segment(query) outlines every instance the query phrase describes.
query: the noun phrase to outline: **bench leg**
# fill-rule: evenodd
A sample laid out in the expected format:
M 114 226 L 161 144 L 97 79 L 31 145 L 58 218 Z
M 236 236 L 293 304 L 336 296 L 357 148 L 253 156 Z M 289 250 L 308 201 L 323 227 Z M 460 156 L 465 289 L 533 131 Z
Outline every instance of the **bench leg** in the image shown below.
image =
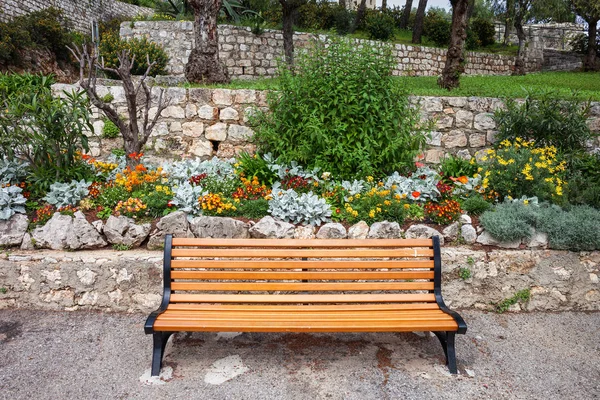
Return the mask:
M 153 332 L 153 351 L 151 372 L 151 376 L 159 376 L 162 363 L 162 360 L 167 342 L 172 333 L 173 332 Z
M 451 374 L 457 374 L 456 356 L 455 347 L 455 332 L 433 332 L 439 340 L 443 348 L 445 354 L 446 360 L 446 364 L 448 367 Z

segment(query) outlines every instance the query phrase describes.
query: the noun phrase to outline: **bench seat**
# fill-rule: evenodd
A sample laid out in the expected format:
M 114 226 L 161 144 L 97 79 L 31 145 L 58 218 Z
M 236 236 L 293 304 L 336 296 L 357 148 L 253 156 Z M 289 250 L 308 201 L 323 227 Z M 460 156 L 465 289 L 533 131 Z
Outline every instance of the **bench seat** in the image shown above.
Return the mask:
M 395 332 L 428 331 L 434 332 L 442 345 L 450 372 L 456 373 L 454 334 L 466 332 L 466 325 L 461 316 L 445 307 L 441 292 L 441 257 L 438 239 L 337 240 L 199 239 L 174 239 L 167 234 L 165 246 L 163 301 L 159 309 L 148 316 L 144 331 L 154 337 L 152 376 L 158 375 L 167 340 L 172 333 L 182 331 L 231 332 Z

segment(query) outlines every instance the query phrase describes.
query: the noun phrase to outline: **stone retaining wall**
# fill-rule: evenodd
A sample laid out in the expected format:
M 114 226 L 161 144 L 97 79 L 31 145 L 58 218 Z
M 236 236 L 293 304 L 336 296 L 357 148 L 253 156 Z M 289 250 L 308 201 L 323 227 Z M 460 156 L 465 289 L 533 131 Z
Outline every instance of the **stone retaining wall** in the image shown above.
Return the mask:
M 76 30 L 87 33 L 90 32 L 90 25 L 92 21 L 100 21 L 107 20 L 118 17 L 126 17 L 131 18 L 140 15 L 152 15 L 154 11 L 149 8 L 132 5 L 115 0 L 0 0 L 0 21 L 7 21 L 21 15 L 51 7 L 59 8 L 64 11 L 64 15 L 68 17 L 73 23 Z
M 103 250 L 99 251 L 63 252 L 46 251 L 5 253 L 0 256 L 0 308 L 26 308 L 48 310 L 94 310 L 148 313 L 158 307 L 162 293 L 162 253 L 157 251 L 137 251 L 119 252 Z M 443 292 L 445 300 L 453 308 L 491 309 L 491 304 L 510 297 L 520 290 L 530 288 L 532 296 L 528 304 L 512 306 L 511 310 L 540 311 L 600 310 L 600 252 L 573 252 L 542 250 L 501 250 L 487 251 L 465 247 L 444 247 L 442 253 L 444 276 Z M 459 268 L 469 268 L 473 276 L 465 281 L 458 277 Z
M 227 67 L 231 77 L 239 79 L 252 79 L 258 77 L 271 77 L 276 75 L 277 59 L 283 57 L 283 37 L 281 31 L 267 30 L 262 35 L 254 35 L 248 27 L 222 25 L 218 26 L 220 57 Z M 121 38 L 146 37 L 163 46 L 170 58 L 167 69 L 169 75 L 183 76 L 190 53 L 194 43 L 193 32 L 193 23 L 189 21 L 139 21 L 132 24 L 128 22 L 122 23 L 120 32 Z M 397 60 L 397 65 L 393 73 L 397 75 L 426 76 L 436 76 L 441 74 L 446 60 L 446 49 L 396 44 L 394 48 L 394 55 Z M 465 73 L 471 75 L 509 75 L 513 69 L 515 57 L 488 53 L 467 52 Z M 531 72 L 541 70 L 544 55 L 532 42 L 527 51 L 526 69 Z M 294 36 L 294 44 L 297 49 L 304 47 L 313 39 L 326 40 L 327 36 L 296 32 Z M 356 40 L 357 45 L 364 43 L 381 43 L 364 40 Z
M 255 107 L 265 107 L 268 92 L 252 90 L 206 89 L 188 89 L 177 87 L 166 88 L 166 93 L 172 100 L 156 127 L 144 153 L 160 160 L 187 157 L 209 158 L 215 155 L 221 158 L 230 158 L 243 150 L 254 151 L 248 139 L 254 132 L 247 126 L 248 117 Z M 425 162 L 436 164 L 446 154 L 457 154 L 464 157 L 476 155 L 494 142 L 496 126 L 492 118 L 494 111 L 503 105 L 502 99 L 473 97 L 413 97 L 413 102 L 421 104 L 423 118 L 433 118 L 436 122 L 426 154 Z M 104 124 L 101 114 L 94 112 L 94 136 L 90 138 L 91 153 L 94 157 L 107 155 L 112 148 L 123 148 L 121 139 L 101 139 Z M 110 93 L 114 98 L 113 102 L 123 116 L 127 116 L 124 92 L 121 86 L 105 86 L 98 89 L 100 96 Z M 589 124 L 593 131 L 600 132 L 600 103 L 594 103 Z M 72 91 L 76 86 L 57 83 L 54 87 L 55 92 Z M 595 142 L 590 147 L 599 147 L 600 143 Z

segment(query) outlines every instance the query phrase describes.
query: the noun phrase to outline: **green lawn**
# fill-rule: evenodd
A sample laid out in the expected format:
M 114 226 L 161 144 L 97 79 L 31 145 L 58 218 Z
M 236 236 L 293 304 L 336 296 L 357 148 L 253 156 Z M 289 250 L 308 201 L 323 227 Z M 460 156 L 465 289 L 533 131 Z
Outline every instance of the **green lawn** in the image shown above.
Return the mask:
M 397 78 L 405 84 L 409 93 L 422 96 L 469 96 L 492 97 L 524 97 L 527 90 L 539 91 L 548 90 L 555 92 L 558 97 L 569 97 L 574 89 L 584 98 L 600 101 L 600 73 L 550 72 L 546 73 L 539 73 L 522 76 L 461 76 L 461 88 L 450 92 L 437 87 L 437 77 L 401 77 Z M 248 81 L 237 80 L 227 85 L 187 85 L 191 87 L 202 87 L 240 89 L 272 90 L 277 88 L 277 79 L 260 79 Z

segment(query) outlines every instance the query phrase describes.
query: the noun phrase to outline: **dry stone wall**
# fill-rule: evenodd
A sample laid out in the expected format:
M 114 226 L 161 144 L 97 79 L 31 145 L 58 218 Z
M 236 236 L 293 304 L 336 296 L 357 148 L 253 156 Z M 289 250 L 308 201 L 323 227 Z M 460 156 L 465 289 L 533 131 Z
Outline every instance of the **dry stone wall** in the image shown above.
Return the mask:
M 248 118 L 256 108 L 266 108 L 267 91 L 170 87 L 164 89 L 171 102 L 169 106 L 162 114 L 145 150 L 145 154 L 154 157 L 157 161 L 185 157 L 210 158 L 214 156 L 221 158 L 230 158 L 243 151 L 253 152 L 254 148 L 250 141 L 254 131 L 248 126 Z M 425 162 L 436 165 L 445 154 L 455 154 L 466 158 L 483 154 L 483 150 L 495 142 L 496 126 L 492 117 L 495 110 L 503 106 L 502 100 L 493 98 L 469 97 L 413 97 L 412 101 L 421 107 L 423 118 L 431 118 L 436 122 L 425 154 Z M 90 134 L 91 154 L 95 157 L 108 155 L 113 148 L 123 148 L 121 139 L 102 139 L 104 122 L 100 113 L 96 110 L 93 115 L 94 132 Z M 123 88 L 113 81 L 114 86 L 99 86 L 98 91 L 101 96 L 111 93 L 114 98 L 113 103 L 123 116 L 127 115 Z M 589 124 L 593 131 L 600 132 L 600 103 L 593 103 Z M 53 87 L 56 92 L 75 90 L 75 85 L 57 84 Z M 593 148 L 600 147 L 600 142 L 590 143 Z
M 224 25 L 218 26 L 220 57 L 227 67 L 231 77 L 239 79 L 252 79 L 258 77 L 270 77 L 276 75 L 277 59 L 283 56 L 283 37 L 281 31 L 267 30 L 262 35 L 254 35 L 249 28 Z M 163 46 L 170 58 L 167 69 L 169 75 L 183 76 L 186 64 L 194 43 L 192 22 L 186 21 L 175 22 L 169 21 L 139 21 L 132 24 L 128 22 L 122 23 L 120 32 L 121 38 L 145 37 Z M 446 58 L 446 49 L 396 44 L 394 48 L 394 54 L 397 60 L 397 65 L 393 73 L 397 75 L 424 76 L 436 76 L 441 74 Z M 472 75 L 506 75 L 511 73 L 514 65 L 514 57 L 502 55 L 472 52 L 467 52 L 465 73 Z M 528 56 L 526 64 L 527 71 L 540 71 L 544 55 L 532 44 L 528 49 Z M 296 32 L 293 37 L 296 49 L 306 47 L 312 39 L 326 40 L 327 36 Z M 379 43 L 356 39 L 357 44 L 366 43 Z
M 159 307 L 162 293 L 162 253 L 157 251 L 134 251 L 120 252 L 101 250 L 76 252 L 17 252 L 0 255 L 0 309 L 13 308 L 24 308 L 48 310 L 93 310 L 148 313 Z M 499 302 L 514 295 L 519 290 L 530 289 L 532 296 L 527 304 L 511 306 L 511 310 L 541 311 L 600 310 L 600 252 L 575 252 L 540 250 L 498 250 L 488 251 L 463 247 L 446 247 L 442 249 L 443 271 L 443 294 L 447 304 L 454 308 L 468 308 L 491 309 L 490 303 Z M 470 268 L 472 276 L 465 280 L 459 277 L 459 268 Z
M 60 8 L 64 13 L 74 24 L 75 29 L 81 32 L 90 32 L 90 24 L 93 20 L 98 21 L 106 20 L 117 17 L 126 17 L 131 18 L 140 15 L 153 15 L 153 10 L 149 8 L 132 5 L 115 0 L 0 0 L 0 20 L 5 21 L 13 19 L 15 17 L 51 7 Z

